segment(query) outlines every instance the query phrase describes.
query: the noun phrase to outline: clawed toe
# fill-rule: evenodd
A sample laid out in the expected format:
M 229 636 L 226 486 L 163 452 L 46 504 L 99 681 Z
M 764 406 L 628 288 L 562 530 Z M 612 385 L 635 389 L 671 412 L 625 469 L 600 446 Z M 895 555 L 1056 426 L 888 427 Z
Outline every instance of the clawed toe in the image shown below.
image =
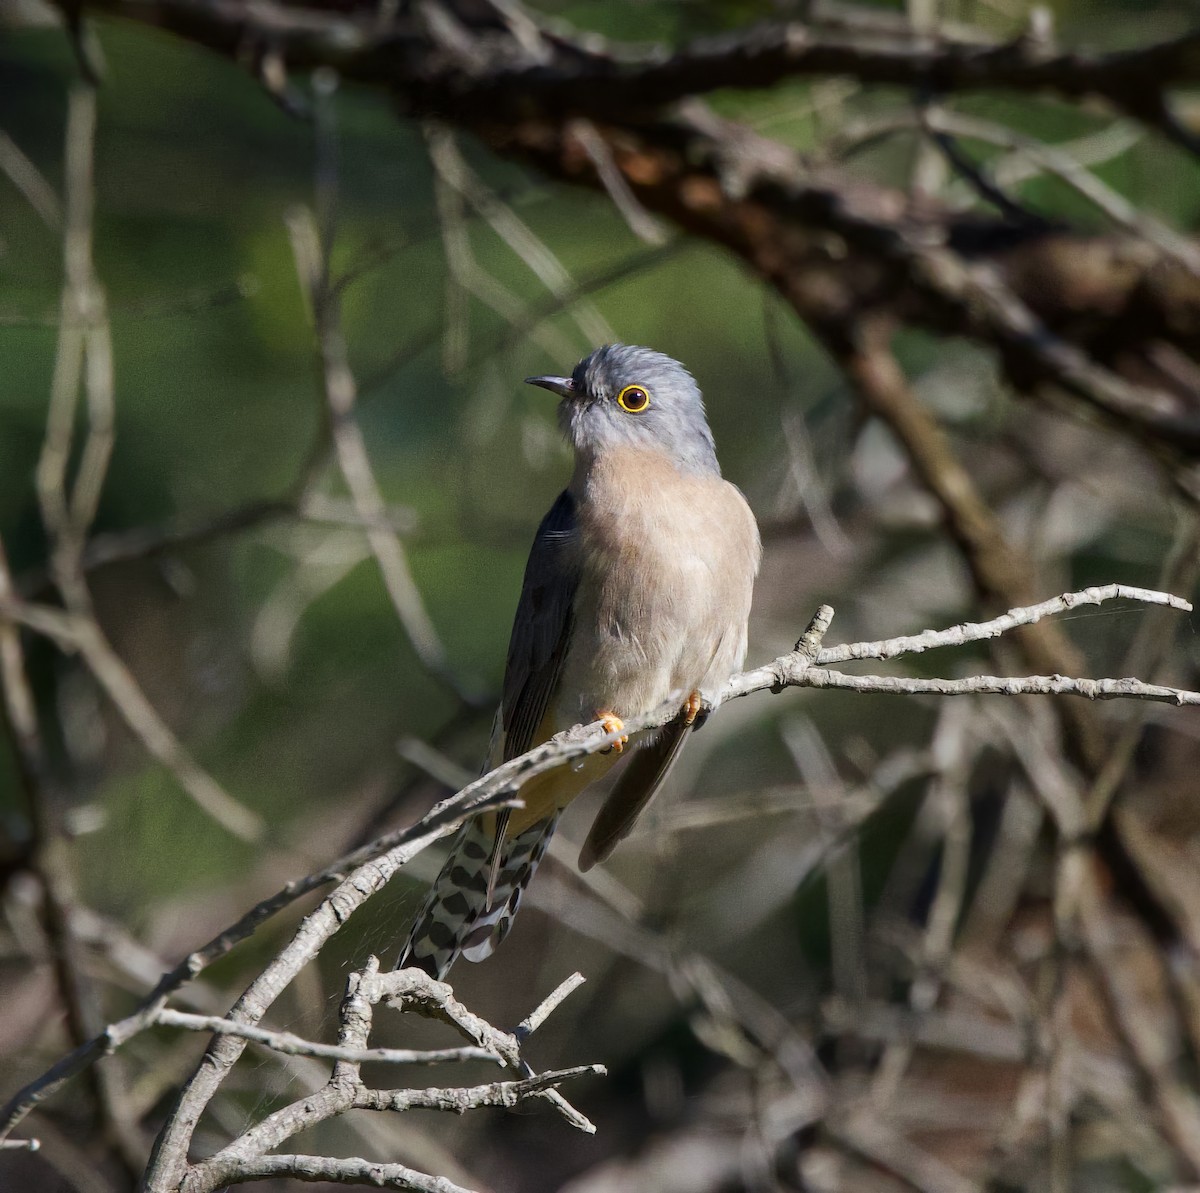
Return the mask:
M 601 721 L 607 734 L 620 734 L 613 744 L 600 752 L 605 753 L 614 752 L 621 753 L 628 741 L 628 736 L 624 732 L 623 722 L 615 714 L 605 711 L 597 711 L 597 719 Z

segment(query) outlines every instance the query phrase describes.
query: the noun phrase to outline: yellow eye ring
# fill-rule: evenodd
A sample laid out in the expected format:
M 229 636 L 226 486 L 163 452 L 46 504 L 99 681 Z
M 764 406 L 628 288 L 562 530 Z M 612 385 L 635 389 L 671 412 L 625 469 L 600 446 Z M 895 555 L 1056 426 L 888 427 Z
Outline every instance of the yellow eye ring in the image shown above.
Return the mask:
M 637 385 L 630 385 L 623 388 L 617 396 L 617 401 L 621 408 L 632 414 L 639 414 L 645 411 L 650 406 L 650 395 L 644 387 Z

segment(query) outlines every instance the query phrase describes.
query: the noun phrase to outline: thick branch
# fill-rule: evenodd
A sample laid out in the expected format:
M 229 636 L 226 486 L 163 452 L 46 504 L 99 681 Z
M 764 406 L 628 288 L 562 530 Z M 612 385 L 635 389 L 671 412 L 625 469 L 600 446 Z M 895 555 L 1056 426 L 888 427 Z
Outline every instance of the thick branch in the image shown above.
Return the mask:
M 937 91 L 1002 86 L 1022 92 L 1052 88 L 1069 97 L 1099 95 L 1181 140 L 1189 139 L 1167 108 L 1161 89 L 1196 77 L 1200 32 L 1157 46 L 1110 55 L 1053 54 L 1027 38 L 998 47 L 880 27 L 867 11 L 852 9 L 843 29 L 773 26 L 701 43 L 672 54 L 624 52 L 599 42 L 545 34 L 515 5 L 478 12 L 451 3 L 422 6 L 381 22 L 375 6 L 297 8 L 230 0 L 97 0 L 95 7 L 154 24 L 243 62 L 267 51 L 291 66 L 331 65 L 350 79 L 388 89 L 411 114 L 437 117 L 477 135 L 500 155 L 522 159 L 553 177 L 622 195 L 626 205 L 665 216 L 695 235 L 729 248 L 775 286 L 803 319 L 816 325 L 879 311 L 944 334 L 966 335 L 998 349 L 1009 380 L 1022 392 L 1053 386 L 1153 442 L 1189 456 L 1200 454 L 1200 418 L 1193 386 L 1180 395 L 1155 360 L 1158 341 L 1200 356 L 1200 277 L 1140 237 L 1084 237 L 1050 227 L 1016 228 L 1009 220 L 957 214 L 927 198 L 917 210 L 898 192 L 800 161 L 790 150 L 698 108 L 672 109 L 668 102 L 719 86 L 764 85 L 788 75 L 837 71 L 871 82 L 900 83 Z
M 600 115 L 661 108 L 686 97 L 729 88 L 760 90 L 794 77 L 847 76 L 865 83 L 917 88 L 942 94 L 980 90 L 1045 92 L 1071 99 L 1098 97 L 1140 119 L 1160 124 L 1163 90 L 1200 80 L 1200 31 L 1146 47 L 1114 53 L 1058 52 L 1029 36 L 998 43 L 918 31 L 899 23 L 886 30 L 870 19 L 876 12 L 861 9 L 862 21 L 844 20 L 839 28 L 793 22 L 762 24 L 716 37 L 699 39 L 675 51 L 614 45 L 594 36 L 571 41 L 560 34 L 532 41 L 498 34 L 495 20 L 472 30 L 471 9 L 459 4 L 440 5 L 438 15 L 447 27 L 488 35 L 492 55 L 485 59 L 460 53 L 463 45 L 429 38 L 419 16 L 403 14 L 381 22 L 374 4 L 286 7 L 226 0 L 210 3 L 185 0 L 100 0 L 92 6 L 156 25 L 231 55 L 249 39 L 269 42 L 290 63 L 299 66 L 333 65 L 349 77 L 390 85 L 417 104 L 439 98 L 443 112 L 455 116 L 456 103 L 473 112 L 485 105 L 497 113 L 537 110 Z M 476 77 L 470 91 L 449 83 L 455 67 L 470 67 Z

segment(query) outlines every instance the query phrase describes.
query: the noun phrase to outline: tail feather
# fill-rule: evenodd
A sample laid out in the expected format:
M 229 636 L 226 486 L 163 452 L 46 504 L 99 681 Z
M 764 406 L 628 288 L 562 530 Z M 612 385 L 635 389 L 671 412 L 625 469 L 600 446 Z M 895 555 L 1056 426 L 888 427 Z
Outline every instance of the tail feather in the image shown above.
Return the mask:
M 662 729 L 659 734 L 639 747 L 600 808 L 579 855 L 579 869 L 585 872 L 608 857 L 619 842 L 629 835 L 636 821 L 667 777 L 694 728 L 681 714 Z
M 422 906 L 396 968 L 415 966 L 441 980 L 460 954 L 473 961 L 485 959 L 507 935 L 525 889 L 544 853 L 558 819 L 556 814 L 529 827 L 497 850 L 497 826 L 495 816 L 482 816 L 465 824 L 456 837 L 449 855 Z
M 499 870 L 494 879 L 494 894 L 483 914 L 477 919 L 462 948 L 463 955 L 472 962 L 483 961 L 504 940 L 511 928 L 524 893 L 547 849 L 558 820 L 558 813 L 533 825 L 505 844 Z

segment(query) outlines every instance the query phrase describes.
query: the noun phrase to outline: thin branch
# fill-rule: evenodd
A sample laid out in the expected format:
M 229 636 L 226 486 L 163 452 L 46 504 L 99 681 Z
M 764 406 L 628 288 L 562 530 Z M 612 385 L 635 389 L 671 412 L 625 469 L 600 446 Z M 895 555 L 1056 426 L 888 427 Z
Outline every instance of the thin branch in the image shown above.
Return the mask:
M 353 1108 L 400 1112 L 412 1109 L 428 1109 L 457 1113 L 485 1107 L 512 1108 L 531 1096 L 544 1093 L 565 1081 L 584 1076 L 605 1075 L 607 1071 L 602 1065 L 583 1065 L 557 1070 L 553 1070 L 518 1080 L 495 1082 L 472 1087 L 456 1088 L 432 1088 L 389 1090 L 364 1090 L 354 1099 Z
M 371 1003 L 383 999 L 393 1008 L 403 1012 L 412 1012 L 447 1024 L 473 1043 L 501 1057 L 505 1064 L 518 1068 L 520 1062 L 519 1043 L 514 1035 L 498 1029 L 459 1002 L 449 984 L 430 978 L 421 970 L 407 969 L 380 974 L 372 972 L 366 996 Z
M 274 1154 L 249 1158 L 227 1165 L 222 1177 L 226 1185 L 285 1178 L 308 1182 L 326 1182 L 405 1190 L 415 1193 L 474 1193 L 444 1177 L 426 1174 L 397 1163 L 379 1163 L 358 1158 L 345 1159 L 301 1154 Z
M 325 1087 L 269 1114 L 209 1159 L 186 1168 L 179 1181 L 184 1193 L 206 1193 L 237 1180 L 243 1164 L 275 1149 L 298 1132 L 355 1109 L 397 1112 L 426 1109 L 461 1113 L 484 1106 L 513 1107 L 528 1098 L 556 1094 L 558 1084 L 575 1077 L 605 1073 L 603 1066 L 589 1065 L 535 1074 L 521 1060 L 516 1039 L 499 1031 L 458 1004 L 449 986 L 413 969 L 380 974 L 377 961 L 372 957 L 364 969 L 350 976 L 339 1013 L 339 1047 L 346 1055 L 339 1059 Z M 448 1021 L 469 1038 L 497 1045 L 488 1056 L 527 1071 L 524 1078 L 461 1088 L 374 1089 L 364 1083 L 359 1069 L 364 1060 L 377 1059 L 368 1045 L 375 1007 L 381 1000 L 396 1009 Z M 592 1125 L 563 1103 L 589 1129 Z
M 535 776 L 612 745 L 617 735 L 596 722 L 574 727 L 473 781 L 437 806 L 419 822 L 349 854 L 324 869 L 290 884 L 257 906 L 170 972 L 138 1010 L 57 1063 L 52 1069 L 16 1093 L 0 1115 L 0 1138 L 5 1138 L 33 1107 L 54 1094 L 66 1081 L 150 1025 L 165 998 L 297 898 L 334 880 L 341 883 L 301 925 L 292 941 L 246 991 L 229 1016 L 233 1022 L 256 1025 L 276 996 L 358 907 L 428 844 L 454 830 L 464 819 L 490 808 L 512 805 L 521 785 Z M 948 685 L 949 694 L 961 694 L 956 685 L 973 681 L 936 681 L 847 676 L 824 671 L 821 644 L 833 617 L 833 609 L 823 605 L 793 651 L 730 680 L 719 693 L 718 704 L 765 690 L 779 692 L 791 686 L 822 686 L 822 676 L 835 675 L 831 686 L 880 685 L 866 688 L 890 693 L 938 690 L 927 685 Z M 873 658 L 988 638 L 1030 620 L 1117 595 L 1182 609 L 1191 607 L 1179 597 L 1108 585 L 1010 612 L 994 622 L 964 625 L 927 635 L 835 648 L 831 659 Z M 1200 702 L 1200 694 L 1132 681 L 1067 680 L 1061 677 L 983 678 L 985 686 L 977 690 L 1089 693 L 1088 685 L 1100 685 L 1104 695 L 1190 703 Z M 245 1045 L 245 1041 L 227 1035 L 214 1043 L 180 1103 L 200 1113 Z M 653 712 L 625 723 L 629 734 L 664 725 L 678 713 L 678 702 L 672 699 Z M 169 1125 L 171 1154 L 184 1156 L 194 1120 L 178 1113 Z M 170 1188 L 170 1169 L 159 1169 L 161 1188 Z
M 424 666 L 467 704 L 475 703 L 478 695 L 465 689 L 455 675 L 411 573 L 402 543 L 388 524 L 388 509 L 373 471 L 362 433 L 354 413 L 358 391 L 349 365 L 337 301 L 322 264 L 328 252 L 311 212 L 293 211 L 289 225 L 297 273 L 311 305 L 322 369 L 322 387 L 329 414 L 329 426 L 335 454 L 395 611 L 413 647 Z
M 449 282 L 452 286 L 448 313 L 452 318 L 445 334 L 453 336 L 443 356 L 452 371 L 462 368 L 467 361 L 469 311 L 461 297 L 469 293 L 514 328 L 525 327 L 529 336 L 553 359 L 569 359 L 576 355 L 577 344 L 544 318 L 530 318 L 525 303 L 509 288 L 480 265 L 471 246 L 463 193 L 444 175 L 442 146 L 449 134 L 434 125 L 426 126 L 426 143 L 434 175 L 434 195 Z M 557 314 L 563 309 L 562 298 L 555 293 L 552 313 Z M 452 158 L 449 167 L 453 176 Z
M 59 198 L 42 173 L 6 132 L 0 129 L 0 170 L 23 196 L 49 229 L 58 230 L 62 223 L 62 212 Z
M 610 147 L 591 121 L 577 118 L 568 128 L 568 137 L 573 140 L 585 151 L 595 170 L 596 175 L 613 204 L 635 236 L 646 244 L 657 247 L 667 244 L 670 238 L 669 232 L 639 201 L 617 165 Z
M 192 980 L 248 937 L 263 923 L 305 895 L 333 882 L 344 882 L 372 862 L 414 842 L 426 843 L 453 832 L 463 819 L 458 805 L 446 800 L 415 825 L 401 828 L 349 853 L 319 871 L 285 885 L 279 892 L 258 904 L 199 949 L 189 954 L 173 969 L 164 974 L 153 991 L 127 1016 L 108 1025 L 102 1033 L 62 1058 L 48 1070 L 16 1093 L 0 1113 L 0 1139 L 4 1138 L 36 1106 L 53 1096 L 66 1082 L 149 1027 L 168 996 Z M 503 795 L 487 794 L 472 812 L 507 803 Z
M 260 1028 L 234 1022 L 221 1016 L 202 1015 L 163 1008 L 153 1018 L 149 1026 L 175 1027 L 198 1032 L 235 1035 L 281 1054 L 310 1056 L 315 1058 L 348 1061 L 357 1064 L 373 1062 L 420 1065 L 477 1060 L 504 1063 L 499 1055 L 479 1047 L 469 1047 L 423 1050 L 385 1048 L 353 1049 L 306 1040 L 291 1033 Z
M 514 1033 L 520 1043 L 539 1028 L 570 994 L 586 981 L 582 973 L 576 972 L 561 983 L 536 1009 L 519 1024 Z
M 78 652 L 133 734 L 172 775 L 199 808 L 234 835 L 245 840 L 255 840 L 262 834 L 264 821 L 229 794 L 195 760 L 154 708 L 130 671 L 112 647 L 90 613 L 67 615 L 55 609 L 14 599 L 0 592 L 0 622 L 16 622 L 49 638 L 65 652 Z
M 1200 246 L 1138 208 L 1122 195 L 1104 183 L 1075 157 L 1057 147 L 1017 132 L 1000 123 L 934 108 L 926 111 L 924 120 L 928 128 L 937 132 L 979 141 L 1013 151 L 1028 160 L 1033 166 L 1059 179 L 1085 198 L 1116 225 L 1148 241 L 1193 274 L 1200 274 Z
M 262 833 L 263 821 L 230 796 L 199 766 L 156 711 L 127 667 L 119 658 L 96 621 L 83 563 L 87 534 L 96 514 L 114 442 L 115 405 L 112 349 L 104 292 L 93 267 L 93 148 L 96 124 L 96 97 L 91 87 L 79 86 L 72 93 L 68 110 L 62 313 L 46 431 L 36 471 L 36 485 L 43 519 L 51 544 L 50 572 L 67 608 L 66 616 L 32 606 L 19 606 L 8 615 L 2 604 L 14 604 L 12 593 L 0 593 L 0 616 L 10 615 L 54 639 L 61 648 L 77 652 L 146 750 L 166 767 L 199 807 L 234 835 L 250 840 Z M 87 402 L 88 427 L 73 485 L 67 480 L 74 447 L 74 427 L 81 386 Z
M 259 840 L 266 828 L 263 818 L 230 795 L 193 757 L 150 702 L 128 668 L 118 656 L 94 622 L 85 621 L 76 630 L 76 644 L 85 662 L 129 728 L 148 752 L 166 768 L 200 809 L 233 835 L 245 841 Z
M 1095 606 L 1116 599 L 1130 600 L 1143 604 L 1168 607 L 1183 612 L 1192 612 L 1191 602 L 1171 594 L 1122 584 L 1109 584 L 1067 593 L 1026 607 L 1016 608 L 988 621 L 963 623 L 946 629 L 870 642 L 855 643 L 822 648 L 814 661 L 819 666 L 865 659 L 886 660 L 908 654 L 919 654 L 931 649 L 962 645 L 996 638 L 1019 627 L 1084 606 Z
M 1132 698 L 1173 704 L 1179 706 L 1200 704 L 1200 693 L 1178 688 L 1149 684 L 1134 678 L 1112 679 L 1094 679 L 1060 676 L 1038 676 L 1004 677 L 983 675 L 954 680 L 883 676 L 856 676 L 829 670 L 811 670 L 791 681 L 798 687 L 831 688 L 866 693 L 957 696 L 977 694 L 1026 695 L 1070 695 L 1092 700 Z
M 557 256 L 530 228 L 469 166 L 450 131 L 434 126 L 427 129 L 426 137 L 430 158 L 440 177 L 461 196 L 526 265 L 561 304 L 567 304 L 577 290 L 577 285 Z M 611 342 L 616 339 L 615 332 L 590 300 L 581 299 L 565 307 L 588 345 Z

